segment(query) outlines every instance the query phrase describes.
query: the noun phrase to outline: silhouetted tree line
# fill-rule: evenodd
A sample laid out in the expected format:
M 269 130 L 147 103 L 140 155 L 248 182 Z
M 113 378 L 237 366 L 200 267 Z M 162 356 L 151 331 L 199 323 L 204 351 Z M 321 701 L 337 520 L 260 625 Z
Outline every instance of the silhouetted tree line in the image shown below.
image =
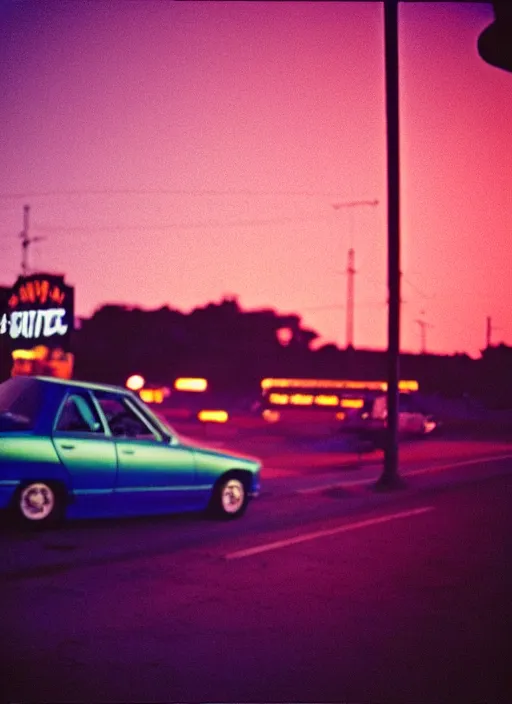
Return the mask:
M 386 379 L 386 356 L 384 351 L 341 349 L 331 343 L 313 351 L 309 346 L 319 336 L 315 331 L 303 328 L 299 315 L 280 315 L 272 309 L 242 311 L 236 299 L 224 299 L 219 304 L 211 303 L 187 314 L 165 307 L 151 311 L 120 305 L 104 305 L 91 318 L 82 320 L 81 328 L 75 332 L 75 376 L 79 378 L 121 384 L 133 373 L 141 373 L 150 383 L 171 385 L 177 376 L 205 376 L 213 390 L 247 394 L 258 393 L 260 380 L 267 376 L 297 376 L 327 378 Z M 494 408 L 512 408 L 512 348 L 503 344 L 483 350 L 479 359 L 473 359 L 466 354 L 444 355 L 401 354 L 401 378 L 417 379 L 423 392 L 440 394 L 447 397 L 459 397 L 467 394 Z M 284 328 L 289 330 L 289 341 L 279 342 L 278 331 Z
M 207 378 L 211 389 L 231 393 L 258 394 L 260 380 L 267 376 L 287 376 L 325 378 L 386 379 L 386 352 L 351 348 L 341 349 L 331 343 L 312 351 L 311 344 L 319 335 L 314 331 L 304 328 L 299 315 L 281 315 L 271 309 L 242 311 L 236 299 L 227 298 L 218 303 L 210 303 L 187 314 L 167 307 L 149 311 L 124 305 L 104 305 L 89 318 L 84 318 L 73 336 L 73 350 L 75 354 L 75 378 L 123 385 L 130 374 L 141 373 L 149 383 L 171 385 L 178 376 L 202 376 Z M 456 398 L 467 394 L 491 408 L 512 408 L 512 348 L 501 344 L 483 349 L 480 358 L 474 359 L 467 355 L 401 354 L 400 377 L 418 379 L 422 392 Z M 11 364 L 6 336 L 0 338 L 0 368 L 3 380 L 9 376 Z M 289 339 L 279 342 L 278 330 L 287 329 Z

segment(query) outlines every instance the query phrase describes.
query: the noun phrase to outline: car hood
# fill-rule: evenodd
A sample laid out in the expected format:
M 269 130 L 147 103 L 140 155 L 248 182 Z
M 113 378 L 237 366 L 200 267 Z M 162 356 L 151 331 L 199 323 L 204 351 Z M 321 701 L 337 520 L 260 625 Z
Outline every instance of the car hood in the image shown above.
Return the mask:
M 228 460 L 233 459 L 242 464 L 248 467 L 255 468 L 255 466 L 261 467 L 262 462 L 259 458 L 241 453 L 237 451 L 226 448 L 222 449 L 216 446 L 201 442 L 200 443 L 190 437 L 179 436 L 179 444 L 192 450 L 198 455 L 213 457 L 223 460 Z

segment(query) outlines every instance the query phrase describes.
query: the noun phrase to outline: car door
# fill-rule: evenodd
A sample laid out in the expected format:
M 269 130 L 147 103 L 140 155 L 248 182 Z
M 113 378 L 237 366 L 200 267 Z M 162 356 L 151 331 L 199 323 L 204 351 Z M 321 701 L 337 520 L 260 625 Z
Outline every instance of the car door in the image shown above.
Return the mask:
M 198 499 L 198 492 L 195 463 L 192 451 L 178 444 L 173 444 L 127 396 L 97 391 L 95 396 L 105 416 L 116 449 L 118 468 L 117 480 L 114 489 L 118 504 L 126 513 L 178 511 L 194 508 Z
M 117 474 L 117 457 L 115 445 L 99 415 L 90 394 L 85 390 L 72 389 L 66 394 L 57 413 L 53 429 L 53 442 L 59 458 L 69 474 L 72 494 L 75 501 L 71 508 L 80 513 L 101 514 L 109 510 Z

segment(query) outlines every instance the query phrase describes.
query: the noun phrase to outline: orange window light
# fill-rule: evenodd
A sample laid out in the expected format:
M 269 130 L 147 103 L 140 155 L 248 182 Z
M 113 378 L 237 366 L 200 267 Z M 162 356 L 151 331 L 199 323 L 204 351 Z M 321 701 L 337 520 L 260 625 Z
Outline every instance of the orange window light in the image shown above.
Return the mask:
M 203 378 L 177 378 L 174 384 L 175 389 L 181 391 L 186 391 L 201 392 L 206 391 L 207 387 L 207 380 Z
M 210 422 L 223 423 L 227 422 L 229 417 L 227 412 L 224 410 L 201 410 L 198 414 L 198 419 L 202 422 Z
M 317 395 L 314 400 L 315 404 L 325 406 L 339 406 L 339 398 L 334 395 Z
M 147 403 L 154 403 L 159 404 L 163 402 L 164 397 L 164 393 L 163 389 L 142 389 L 139 391 L 139 395 L 142 400 Z
M 314 396 L 311 394 L 302 394 L 298 393 L 290 396 L 290 403 L 294 405 L 313 405 Z
M 287 394 L 271 393 L 269 396 L 269 402 L 273 404 L 280 405 L 287 405 L 289 402 L 289 395 Z
M 299 388 L 330 389 L 346 389 L 376 391 L 387 391 L 387 381 L 336 380 L 316 379 L 282 378 L 264 378 L 261 382 L 261 389 L 280 388 Z M 415 391 L 419 390 L 419 385 L 417 381 L 413 380 L 401 380 L 398 385 L 401 391 Z
M 399 391 L 410 392 L 419 391 L 419 383 L 414 380 L 403 381 L 399 381 L 398 385 Z M 387 389 L 387 383 L 386 386 Z
M 340 403 L 343 408 L 347 408 L 356 409 L 362 408 L 364 404 L 364 400 L 360 398 L 343 398 Z
M 15 360 L 33 360 L 37 358 L 35 353 L 33 350 L 17 349 L 12 351 L 12 358 Z

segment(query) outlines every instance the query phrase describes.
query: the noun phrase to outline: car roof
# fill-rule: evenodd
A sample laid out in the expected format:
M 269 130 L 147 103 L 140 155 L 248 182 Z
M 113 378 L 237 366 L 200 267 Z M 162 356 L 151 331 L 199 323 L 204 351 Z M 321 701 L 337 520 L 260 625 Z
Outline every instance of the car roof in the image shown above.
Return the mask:
M 42 382 L 46 384 L 60 385 L 85 389 L 96 391 L 123 393 L 130 396 L 133 395 L 131 391 L 120 386 L 108 384 L 70 379 L 63 379 L 55 377 L 41 376 L 34 376 L 32 377 L 28 377 Z

